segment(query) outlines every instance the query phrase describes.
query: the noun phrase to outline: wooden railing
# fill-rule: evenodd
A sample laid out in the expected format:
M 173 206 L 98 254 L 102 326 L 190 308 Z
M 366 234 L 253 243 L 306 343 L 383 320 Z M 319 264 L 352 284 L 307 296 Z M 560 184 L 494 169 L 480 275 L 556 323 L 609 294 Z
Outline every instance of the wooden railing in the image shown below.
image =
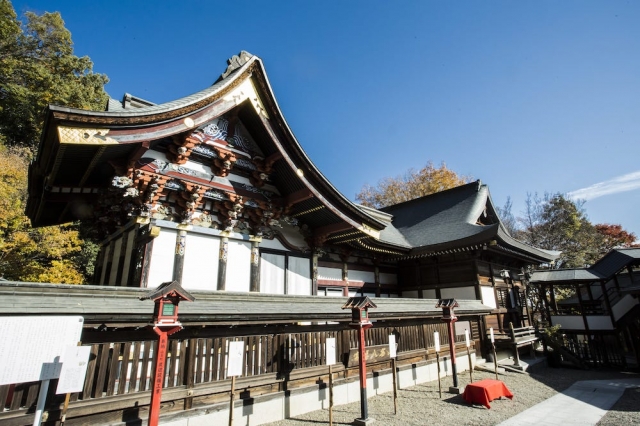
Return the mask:
M 265 377 L 264 383 L 281 383 L 291 376 L 304 377 L 304 371 L 326 365 L 326 338 L 335 338 L 338 363 L 345 363 L 350 349 L 357 347 L 357 332 L 340 325 L 295 326 L 295 332 L 245 335 L 230 337 L 203 337 L 180 339 L 170 339 L 166 362 L 165 388 L 191 389 L 208 383 L 212 384 L 227 380 L 226 368 L 229 341 L 242 340 L 245 344 L 245 360 L 243 377 L 247 379 Z M 74 405 L 80 406 L 90 401 L 94 410 L 110 410 L 119 405 L 113 402 L 128 396 L 148 395 L 154 367 L 156 340 L 144 340 L 109 342 L 110 332 L 104 332 L 104 342 L 90 344 L 91 352 L 83 391 L 72 395 L 70 409 L 72 418 Z M 448 351 L 448 337 L 446 325 L 442 322 L 424 323 L 416 321 L 392 325 L 377 324 L 366 332 L 365 337 L 367 346 L 388 344 L 390 333 L 396 334 L 397 350 L 400 358 L 404 353 L 427 358 L 429 351 L 434 352 L 433 332 L 438 330 L 443 351 Z M 35 407 L 39 388 L 39 382 L 0 386 L 0 424 L 28 424 L 32 420 L 27 413 Z M 48 410 L 58 411 L 65 395 L 54 395 L 55 387 L 53 382 L 48 400 Z M 456 336 L 456 342 L 464 342 L 464 335 Z M 104 407 L 94 405 L 99 400 L 104 400 Z

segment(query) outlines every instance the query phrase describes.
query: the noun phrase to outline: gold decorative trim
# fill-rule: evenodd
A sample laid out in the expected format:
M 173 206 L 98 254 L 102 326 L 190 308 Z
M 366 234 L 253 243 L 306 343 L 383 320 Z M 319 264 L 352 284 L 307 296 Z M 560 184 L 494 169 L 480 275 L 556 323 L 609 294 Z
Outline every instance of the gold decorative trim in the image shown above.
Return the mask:
M 118 144 L 118 141 L 108 136 L 109 129 L 88 128 L 76 128 L 72 127 L 58 126 L 58 136 L 61 144 L 74 144 L 97 145 L 105 145 Z

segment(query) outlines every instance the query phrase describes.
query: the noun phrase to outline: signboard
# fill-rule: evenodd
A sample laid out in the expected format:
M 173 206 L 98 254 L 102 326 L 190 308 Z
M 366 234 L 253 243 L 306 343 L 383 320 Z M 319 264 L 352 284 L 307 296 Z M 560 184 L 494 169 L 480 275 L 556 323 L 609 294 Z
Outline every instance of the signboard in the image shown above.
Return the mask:
M 336 363 L 336 339 L 334 338 L 327 338 L 326 341 L 326 364 L 328 365 L 332 365 Z
M 71 346 L 66 349 L 62 357 L 62 366 L 57 387 L 56 394 L 80 392 L 83 390 L 84 384 L 91 348 L 88 346 Z
M 61 358 L 66 348 L 72 346 L 76 346 L 81 337 L 84 319 L 80 316 L 27 316 L 25 317 L 3 317 L 0 323 L 0 358 L 2 365 L 0 369 L 0 385 L 21 383 L 59 378 L 61 366 Z
M 390 359 L 389 345 L 377 345 L 375 346 L 369 346 L 365 348 L 365 356 L 367 364 L 385 361 Z M 351 348 L 349 352 L 348 365 L 346 366 L 350 367 L 359 365 L 358 359 L 359 355 L 358 356 L 359 351 L 358 348 Z
M 393 334 L 390 334 L 389 337 L 389 349 L 390 357 L 392 358 L 396 358 L 397 355 L 396 350 L 396 346 L 397 348 L 395 337 L 397 337 Z
M 227 375 L 228 377 L 235 376 L 241 376 L 243 371 L 244 341 L 235 341 L 233 342 L 229 342 L 229 351 L 228 358 Z

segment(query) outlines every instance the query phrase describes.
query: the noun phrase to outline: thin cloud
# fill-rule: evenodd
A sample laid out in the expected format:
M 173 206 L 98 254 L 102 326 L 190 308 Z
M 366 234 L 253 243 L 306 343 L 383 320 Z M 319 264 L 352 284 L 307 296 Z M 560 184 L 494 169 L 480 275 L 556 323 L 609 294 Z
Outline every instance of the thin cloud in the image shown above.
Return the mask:
M 587 187 L 570 192 L 566 195 L 573 199 L 581 199 L 586 201 L 612 194 L 640 189 L 640 171 L 630 173 L 602 182 Z

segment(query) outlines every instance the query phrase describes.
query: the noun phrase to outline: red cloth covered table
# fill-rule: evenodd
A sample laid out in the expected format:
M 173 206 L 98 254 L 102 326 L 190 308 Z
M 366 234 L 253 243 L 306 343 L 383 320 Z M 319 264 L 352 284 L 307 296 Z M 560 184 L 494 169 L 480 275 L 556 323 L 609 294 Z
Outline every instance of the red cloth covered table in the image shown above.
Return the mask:
M 463 399 L 467 402 L 473 404 L 479 404 L 483 405 L 490 410 L 489 402 L 500 397 L 504 396 L 512 400 L 513 395 L 502 381 L 491 379 L 485 379 L 467 385 L 463 394 Z

